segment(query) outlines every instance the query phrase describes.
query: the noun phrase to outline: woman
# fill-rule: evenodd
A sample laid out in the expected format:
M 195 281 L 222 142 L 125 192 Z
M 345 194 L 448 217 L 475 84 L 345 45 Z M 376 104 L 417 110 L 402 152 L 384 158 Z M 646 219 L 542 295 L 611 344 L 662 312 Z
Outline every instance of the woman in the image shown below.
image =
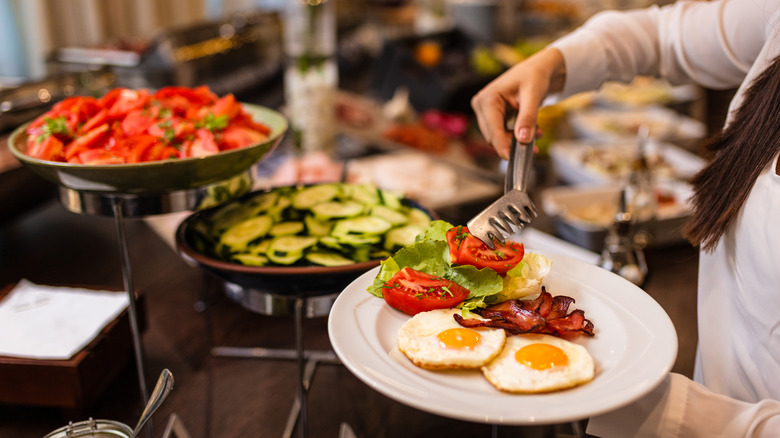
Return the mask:
M 507 157 L 512 135 L 521 141 L 529 142 L 534 132 L 537 111 L 545 97 L 564 97 L 583 91 L 596 89 L 607 80 L 629 81 L 636 75 L 662 76 L 674 84 L 693 83 L 716 89 L 740 87 L 730 106 L 725 129 L 707 147 L 712 153 L 711 161 L 694 179 L 693 215 L 685 230 L 687 239 L 701 247 L 698 287 L 698 322 L 699 345 L 693 381 L 673 373 L 649 395 L 620 411 L 590 420 L 588 432 L 602 436 L 659 436 L 663 437 L 720 436 L 780 436 L 780 225 L 780 162 L 780 2 L 764 0 L 727 0 L 707 2 L 681 2 L 642 10 L 599 13 L 580 28 L 503 74 L 473 97 L 472 102 L 481 131 L 501 156 Z M 505 131 L 504 113 L 511 108 L 518 112 L 513 134 Z

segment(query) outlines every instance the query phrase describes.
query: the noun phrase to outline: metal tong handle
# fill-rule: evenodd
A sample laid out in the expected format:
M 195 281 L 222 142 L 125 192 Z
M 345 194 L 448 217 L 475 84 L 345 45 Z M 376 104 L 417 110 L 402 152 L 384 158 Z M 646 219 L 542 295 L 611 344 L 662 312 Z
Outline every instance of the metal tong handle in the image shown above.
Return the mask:
M 514 140 L 514 144 L 510 151 L 507 172 L 505 180 L 505 193 L 515 189 L 526 192 L 531 172 L 535 141 L 534 137 L 530 142 L 524 143 Z

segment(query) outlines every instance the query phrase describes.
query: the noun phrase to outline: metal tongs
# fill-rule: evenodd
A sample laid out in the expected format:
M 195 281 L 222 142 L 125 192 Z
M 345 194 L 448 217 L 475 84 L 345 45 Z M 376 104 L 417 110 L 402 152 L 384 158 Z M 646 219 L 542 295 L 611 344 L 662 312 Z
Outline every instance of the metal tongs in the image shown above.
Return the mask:
M 503 244 L 507 237 L 531 222 L 533 218 L 537 216 L 537 211 L 527 192 L 528 181 L 531 171 L 535 139 L 528 143 L 522 143 L 515 140 L 510 152 L 505 182 L 505 194 L 470 220 L 467 224 L 470 233 L 479 239 L 491 248 L 494 248 L 494 238 Z

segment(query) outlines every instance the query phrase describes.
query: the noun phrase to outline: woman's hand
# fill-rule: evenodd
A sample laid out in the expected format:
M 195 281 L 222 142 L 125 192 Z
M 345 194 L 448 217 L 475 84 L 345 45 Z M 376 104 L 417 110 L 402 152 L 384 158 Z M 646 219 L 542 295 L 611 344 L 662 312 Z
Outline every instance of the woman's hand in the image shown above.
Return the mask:
M 517 115 L 513 132 L 518 141 L 526 143 L 530 142 L 535 134 L 538 109 L 546 96 L 562 90 L 566 72 L 562 54 L 556 48 L 546 48 L 508 70 L 477 93 L 472 99 L 471 104 L 476 114 L 479 127 L 483 135 L 502 158 L 508 159 L 512 133 L 506 130 L 506 117 L 509 109 L 516 111 Z

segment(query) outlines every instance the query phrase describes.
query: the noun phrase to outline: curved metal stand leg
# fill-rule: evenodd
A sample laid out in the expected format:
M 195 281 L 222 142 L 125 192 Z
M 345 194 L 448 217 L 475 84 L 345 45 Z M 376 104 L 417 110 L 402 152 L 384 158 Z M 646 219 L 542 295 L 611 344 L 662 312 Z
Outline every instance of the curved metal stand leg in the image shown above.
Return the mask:
M 140 330 L 138 326 L 135 291 L 132 278 L 132 274 L 127 239 L 124 223 L 124 215 L 120 198 L 114 198 L 112 204 L 115 219 L 118 237 L 122 268 L 123 280 L 124 287 L 128 294 L 129 300 L 128 310 L 135 353 L 136 364 L 140 391 L 143 406 L 149 401 L 149 395 L 145 380 L 143 347 L 141 341 Z
M 299 394 L 298 396 L 300 405 L 299 420 L 299 425 L 302 437 L 306 438 L 308 429 L 307 402 L 307 388 L 305 376 L 305 354 L 303 342 L 303 312 L 305 301 L 305 297 L 297 297 L 295 301 L 295 320 L 296 346 L 299 371 Z

